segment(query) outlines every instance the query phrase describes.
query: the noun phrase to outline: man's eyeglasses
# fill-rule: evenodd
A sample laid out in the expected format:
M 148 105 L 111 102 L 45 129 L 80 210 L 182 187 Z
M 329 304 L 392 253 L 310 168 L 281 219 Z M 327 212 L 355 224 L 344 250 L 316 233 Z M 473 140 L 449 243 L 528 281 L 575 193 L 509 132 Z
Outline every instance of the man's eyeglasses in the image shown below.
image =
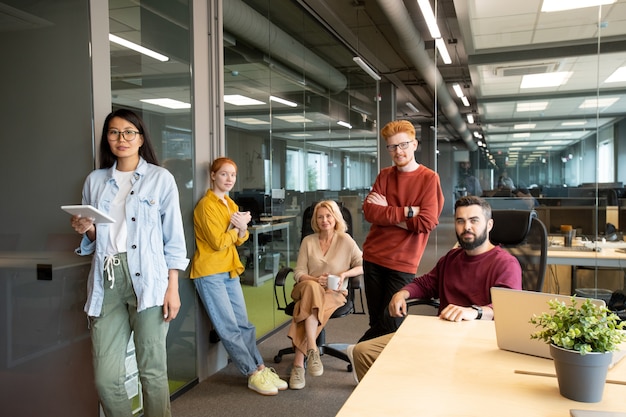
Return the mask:
M 406 150 L 413 141 L 409 141 L 405 142 L 402 142 L 397 144 L 391 145 L 386 145 L 386 149 L 390 152 L 395 152 L 398 147 L 402 150 Z
M 136 137 L 136 135 L 141 133 L 139 131 L 127 130 L 121 131 L 114 129 L 110 129 L 107 133 L 108 141 L 120 141 L 120 136 L 128 142 L 132 142 Z

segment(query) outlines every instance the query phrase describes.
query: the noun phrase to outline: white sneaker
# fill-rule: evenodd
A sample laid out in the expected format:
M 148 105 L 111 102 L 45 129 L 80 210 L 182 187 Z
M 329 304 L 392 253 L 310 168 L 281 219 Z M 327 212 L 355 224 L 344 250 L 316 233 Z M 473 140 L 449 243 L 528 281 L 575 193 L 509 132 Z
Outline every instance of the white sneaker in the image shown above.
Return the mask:
M 355 382 L 358 384 L 359 382 L 356 372 L 353 356 L 353 351 L 355 347 L 354 343 L 353 345 L 348 345 L 346 349 L 346 354 L 349 358 L 352 369 L 352 374 Z

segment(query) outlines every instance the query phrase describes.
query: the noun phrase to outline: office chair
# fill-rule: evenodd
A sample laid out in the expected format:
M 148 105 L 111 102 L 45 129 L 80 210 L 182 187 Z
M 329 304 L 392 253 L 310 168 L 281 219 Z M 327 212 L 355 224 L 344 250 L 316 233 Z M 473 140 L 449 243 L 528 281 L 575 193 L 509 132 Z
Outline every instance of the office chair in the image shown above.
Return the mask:
M 489 236 L 492 243 L 500 246 L 513 255 L 519 261 L 522 271 L 522 289 L 536 292 L 542 291 L 547 265 L 547 250 L 548 244 L 547 229 L 534 210 L 520 210 L 504 209 L 502 210 L 492 210 L 492 217 L 494 224 Z M 435 308 L 439 309 L 439 299 L 408 299 L 406 307 L 417 305 L 429 305 Z
M 492 243 L 500 245 L 517 259 L 522 269 L 522 289 L 530 291 L 542 291 L 547 264 L 547 250 L 548 244 L 547 229 L 534 210 L 516 210 L 505 209 L 492 211 L 494 226 L 490 234 L 490 239 Z
M 345 304 L 334 311 L 330 318 L 332 319 L 344 317 L 350 314 L 365 314 L 363 299 L 361 291 L 363 276 L 358 276 L 349 278 L 347 300 Z M 288 277 L 293 277 L 294 270 L 290 267 L 284 267 L 280 269 L 275 278 L 274 285 L 274 293 L 278 311 L 283 311 L 287 315 L 292 316 L 295 305 L 294 301 L 289 302 L 287 298 L 287 292 L 286 283 Z M 352 369 L 351 363 L 345 352 L 345 348 L 346 344 L 337 343 L 333 344 L 326 343 L 326 335 L 325 328 L 323 328 L 315 341 L 321 355 L 327 354 L 347 362 L 347 371 L 351 373 Z M 304 211 L 302 225 L 302 238 L 307 235 L 313 233 L 311 225 L 311 220 L 314 208 L 317 203 L 316 201 Z M 348 232 L 351 236 L 352 226 L 352 218 L 350 212 L 340 202 L 338 204 L 341 210 L 342 214 L 348 225 Z M 281 363 L 283 355 L 295 353 L 293 346 L 281 349 L 274 358 L 274 363 Z M 359 293 L 360 305 L 360 310 L 356 310 L 355 297 L 357 292 Z

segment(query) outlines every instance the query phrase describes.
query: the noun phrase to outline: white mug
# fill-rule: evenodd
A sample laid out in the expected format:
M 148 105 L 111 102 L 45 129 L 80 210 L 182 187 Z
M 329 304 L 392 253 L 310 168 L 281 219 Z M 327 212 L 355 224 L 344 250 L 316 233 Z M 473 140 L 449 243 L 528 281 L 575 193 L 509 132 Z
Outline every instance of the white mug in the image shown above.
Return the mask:
M 339 288 L 340 277 L 336 275 L 328 275 L 327 280 L 327 288 L 337 291 Z

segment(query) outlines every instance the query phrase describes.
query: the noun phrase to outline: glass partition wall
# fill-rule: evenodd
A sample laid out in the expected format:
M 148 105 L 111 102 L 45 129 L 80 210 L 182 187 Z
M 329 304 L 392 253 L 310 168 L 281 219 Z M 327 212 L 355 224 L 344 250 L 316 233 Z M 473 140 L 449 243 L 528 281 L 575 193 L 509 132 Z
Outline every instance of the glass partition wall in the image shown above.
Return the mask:
M 150 132 L 159 162 L 173 174 L 177 183 L 183 217 L 188 257 L 192 258 L 194 250 L 193 211 L 193 189 L 194 183 L 192 163 L 193 159 L 191 56 L 191 5 L 184 2 L 138 2 L 131 0 L 109 1 L 109 35 L 112 109 L 129 108 L 141 115 Z M 196 378 L 196 335 L 195 290 L 188 276 L 188 270 L 180 273 L 179 290 L 182 306 L 177 318 L 170 323 L 167 343 L 170 390 L 173 394 Z M 136 366 L 129 366 L 127 370 L 127 389 L 135 404 L 137 413 L 142 409 L 140 390 Z M 96 149 L 98 149 L 100 126 L 95 126 Z M 131 340 L 128 362 L 132 364 L 134 355 Z M 137 50 L 137 45 L 147 49 Z M 101 120 L 106 115 L 99 115 Z
M 465 38 L 464 43 L 470 52 L 469 69 L 477 93 L 478 109 L 481 124 L 475 126 L 484 136 L 489 151 L 486 166 L 492 171 L 482 182 L 484 193 L 494 205 L 504 208 L 533 208 L 544 222 L 554 243 L 562 245 L 564 241 L 562 229 L 573 228 L 581 242 L 623 241 L 624 218 L 620 219 L 624 173 L 620 171 L 617 157 L 626 144 L 623 118 L 626 110 L 625 81 L 620 75 L 626 60 L 623 41 L 624 31 L 621 25 L 624 1 L 607 2 L 603 5 L 576 9 L 565 2 L 558 2 L 565 10 L 548 10 L 549 1 L 541 2 L 542 10 L 538 11 L 535 5 L 519 5 L 513 10 L 486 10 L 489 6 L 479 1 L 454 1 Z M 602 268 L 597 265 L 587 268 L 551 266 L 545 290 L 569 294 L 582 287 L 606 289 L 605 293 L 624 287 L 623 270 Z M 527 197 L 522 197 L 497 181 L 506 172 L 515 185 L 512 189 L 526 191 Z M 577 280 L 569 279 L 575 273 Z
M 250 317 L 261 336 L 290 318 L 275 309 L 272 281 L 279 267 L 286 265 L 295 266 L 301 235 L 303 211 L 313 203 L 325 199 L 332 199 L 349 208 L 353 219 L 352 232 L 358 243 L 362 245 L 367 227 L 361 214 L 361 204 L 377 173 L 377 82 L 362 71 L 347 71 L 342 68 L 354 68 L 353 54 L 295 2 L 267 0 L 235 1 L 224 2 L 224 93 L 226 136 L 226 154 L 238 164 L 238 179 L 231 196 L 239 205 L 253 214 L 252 236 L 249 242 L 241 248 L 240 255 L 246 266 L 243 282 Z M 272 226 L 260 226 L 271 222 Z

